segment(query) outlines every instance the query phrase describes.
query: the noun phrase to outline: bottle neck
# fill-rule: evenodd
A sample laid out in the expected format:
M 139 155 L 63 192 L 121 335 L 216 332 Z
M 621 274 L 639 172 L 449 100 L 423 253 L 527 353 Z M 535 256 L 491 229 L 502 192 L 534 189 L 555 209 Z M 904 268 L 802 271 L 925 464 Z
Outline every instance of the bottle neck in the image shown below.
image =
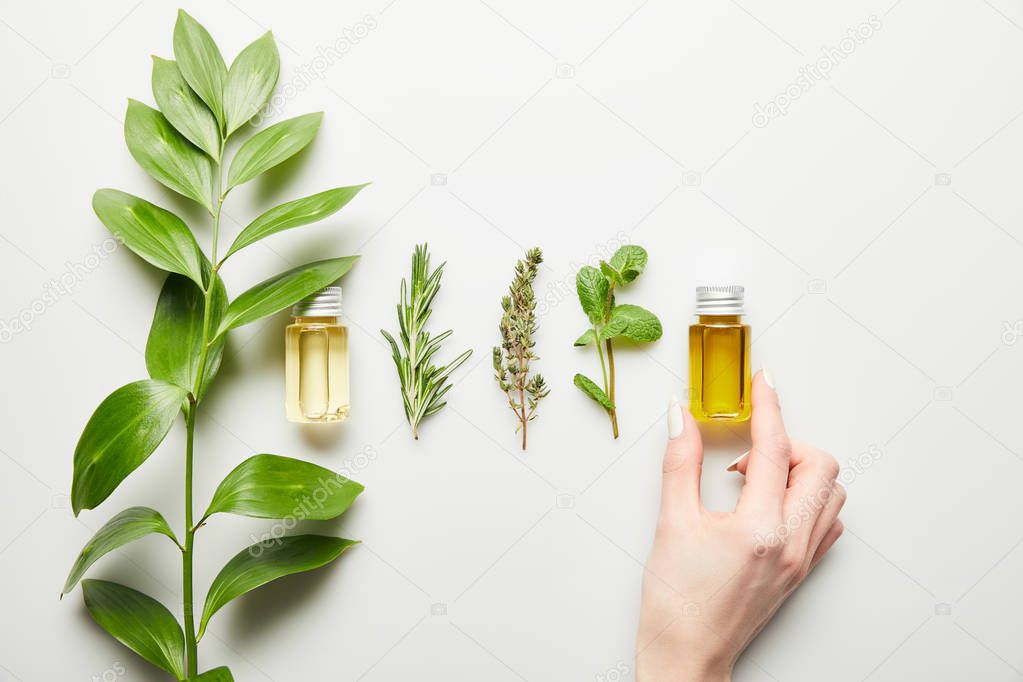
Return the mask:
M 699 324 L 742 324 L 742 315 L 697 315 Z
M 291 324 L 318 324 L 337 325 L 341 323 L 338 316 L 292 316 L 291 320 Z

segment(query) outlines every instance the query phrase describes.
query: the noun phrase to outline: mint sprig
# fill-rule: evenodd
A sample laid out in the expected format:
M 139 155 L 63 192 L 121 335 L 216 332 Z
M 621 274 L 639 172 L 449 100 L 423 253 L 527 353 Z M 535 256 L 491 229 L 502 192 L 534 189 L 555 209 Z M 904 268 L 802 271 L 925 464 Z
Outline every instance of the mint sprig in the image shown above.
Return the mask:
M 662 326 L 656 315 L 642 307 L 631 304 L 616 304 L 615 295 L 616 288 L 632 282 L 643 272 L 648 260 L 647 252 L 638 245 L 627 245 L 618 249 L 609 261 L 601 261 L 598 268 L 586 265 L 577 272 L 576 284 L 579 301 L 592 326 L 575 341 L 574 346 L 595 345 L 600 359 L 603 383 L 603 388 L 594 381 L 581 374 L 576 374 L 573 383 L 585 394 L 595 401 L 608 413 L 614 438 L 619 438 L 619 433 L 615 397 L 615 368 L 613 340 L 620 338 L 637 343 L 654 342 L 662 336 Z

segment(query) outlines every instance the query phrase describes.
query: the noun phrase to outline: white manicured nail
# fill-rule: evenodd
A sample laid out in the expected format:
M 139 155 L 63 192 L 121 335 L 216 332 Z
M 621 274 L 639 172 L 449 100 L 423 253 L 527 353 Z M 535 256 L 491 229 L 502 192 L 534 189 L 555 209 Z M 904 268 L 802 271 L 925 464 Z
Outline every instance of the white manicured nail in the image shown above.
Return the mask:
M 674 439 L 678 438 L 683 434 L 684 428 L 684 421 L 681 407 L 676 396 L 672 395 L 669 401 L 669 406 L 667 414 L 667 426 L 669 439 Z
M 746 451 L 740 455 L 727 466 L 726 471 L 737 471 L 737 467 L 740 461 L 748 455 L 750 451 Z
M 768 386 L 774 390 L 777 390 L 773 376 L 769 369 L 765 365 L 762 370 L 763 377 Z

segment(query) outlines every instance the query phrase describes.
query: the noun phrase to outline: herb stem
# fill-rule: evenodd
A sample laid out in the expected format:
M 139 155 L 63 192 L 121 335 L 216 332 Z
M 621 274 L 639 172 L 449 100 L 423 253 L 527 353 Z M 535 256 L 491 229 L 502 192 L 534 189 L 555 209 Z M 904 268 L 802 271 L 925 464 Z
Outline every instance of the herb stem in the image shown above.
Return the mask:
M 193 457 L 195 424 L 198 406 L 211 343 L 210 334 L 212 301 L 215 281 L 218 275 L 215 266 L 203 290 L 204 306 L 202 341 L 194 384 L 189 397 L 189 405 L 186 414 L 186 430 L 184 523 L 185 527 L 185 539 L 182 562 L 183 584 L 183 614 L 186 651 L 186 671 L 188 679 L 198 675 L 197 651 L 198 647 L 195 631 L 193 596 L 193 560 L 194 536 L 199 524 L 193 524 Z M 223 175 L 221 163 L 217 163 L 217 203 L 213 216 L 211 255 L 211 262 L 216 262 L 219 229 L 224 199 L 222 193 Z M 224 145 L 222 141 L 219 156 L 223 157 Z
M 183 608 L 186 655 L 187 676 L 191 678 L 198 674 L 197 652 L 193 608 L 193 550 L 194 530 L 192 526 L 192 477 L 194 432 L 197 402 L 190 395 L 188 411 L 186 415 L 185 501 L 185 524 L 186 530 L 183 557 Z
M 612 341 L 610 337 L 606 340 L 607 357 L 609 368 L 609 377 L 605 375 L 605 392 L 612 404 L 615 405 L 615 371 Z M 605 324 L 610 322 L 614 298 L 614 285 L 612 282 L 608 290 L 605 308 Z M 613 436 L 616 440 L 619 436 L 619 432 L 616 407 L 612 407 L 608 412 L 612 427 Z M 597 346 L 599 351 L 600 345 L 598 334 Z
M 609 370 L 609 388 L 607 394 L 612 404 L 615 404 L 615 369 L 612 343 L 611 339 L 606 339 L 606 347 Z M 616 408 L 614 406 L 609 412 L 612 428 L 613 436 L 616 440 L 619 436 L 619 431 Z
M 522 450 L 526 451 L 527 445 L 527 427 L 528 421 L 525 400 L 525 376 L 521 375 L 517 380 L 519 392 L 519 405 L 521 410 L 522 438 Z M 517 355 L 518 367 L 521 370 L 524 366 L 524 358 L 522 349 L 520 348 Z
M 601 364 L 603 382 L 603 386 L 606 394 L 608 391 L 608 379 L 607 368 L 603 349 L 599 341 L 600 335 L 598 328 L 594 325 L 594 333 L 597 340 L 595 344 L 596 346 Z
M 408 352 L 410 368 L 415 368 L 419 366 L 418 345 L 420 330 L 418 323 L 419 317 L 417 313 L 418 306 L 412 303 L 413 312 L 409 324 L 409 348 Z M 405 400 L 412 410 L 407 415 L 411 423 L 412 433 L 414 440 L 419 440 L 419 421 L 417 417 L 420 413 L 420 405 L 417 393 L 417 386 L 410 381 L 405 388 Z M 415 294 L 413 290 L 411 301 L 414 301 Z
M 216 164 L 217 183 L 216 194 L 216 207 L 213 217 L 211 263 L 217 264 L 218 239 L 218 235 L 222 209 L 225 199 L 223 192 L 223 173 L 222 162 Z M 220 144 L 220 150 L 219 158 L 223 159 L 224 150 L 226 141 L 222 140 Z

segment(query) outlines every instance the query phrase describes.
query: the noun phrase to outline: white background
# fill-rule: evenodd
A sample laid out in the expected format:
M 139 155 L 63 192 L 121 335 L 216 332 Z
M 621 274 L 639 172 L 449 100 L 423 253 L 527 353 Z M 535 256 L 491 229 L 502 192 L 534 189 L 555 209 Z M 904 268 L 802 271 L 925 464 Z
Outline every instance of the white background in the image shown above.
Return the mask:
M 559 2 L 369 0 L 343 3 L 205 2 L 186 6 L 211 31 L 228 58 L 271 27 L 282 54 L 280 118 L 324 109 L 324 124 L 314 146 L 286 167 L 233 193 L 226 207 L 226 239 L 266 207 L 333 186 L 374 181 L 347 209 L 323 223 L 269 239 L 235 257 L 223 272 L 232 294 L 280 270 L 327 255 L 363 254 L 344 284 L 352 344 L 353 417 L 345 426 L 304 429 L 285 421 L 282 402 L 284 313 L 234 332 L 218 383 L 200 416 L 197 446 L 197 507 L 231 468 L 255 451 L 285 454 L 352 471 L 368 490 L 341 522 L 316 527 L 364 541 L 330 568 L 279 582 L 232 604 L 216 617 L 201 648 L 202 668 L 228 663 L 239 680 L 594 680 L 621 666 L 632 671 L 640 576 L 655 520 L 667 398 L 685 390 L 686 336 L 696 284 L 746 284 L 755 364 L 772 366 L 792 434 L 832 451 L 847 468 L 846 535 L 744 656 L 734 676 L 743 682 L 817 680 L 1022 679 L 1023 573 L 1019 370 L 1023 361 L 1020 284 L 1023 117 L 1023 6 L 1008 0 L 817 2 Z M 0 188 L 0 318 L 28 320 L 30 329 L 4 334 L 0 365 L 5 382 L 0 430 L 0 680 L 165 679 L 91 623 L 77 592 L 57 601 L 66 572 L 91 533 L 118 510 L 137 503 L 158 507 L 180 530 L 183 428 L 177 425 L 162 447 L 98 509 L 73 518 L 68 505 L 74 443 L 93 409 L 115 387 L 146 376 L 142 352 L 162 275 L 122 248 L 98 261 L 94 254 L 108 236 L 89 208 L 92 191 L 105 185 L 140 194 L 184 215 L 206 245 L 210 229 L 201 214 L 145 176 L 123 147 L 122 122 L 127 96 L 150 102 L 150 53 L 169 57 L 176 5 L 155 0 L 94 3 L 0 2 Z M 650 249 L 649 269 L 620 299 L 653 308 L 666 327 L 659 343 L 618 353 L 621 439 L 612 441 L 605 416 L 570 384 L 574 372 L 598 373 L 597 357 L 570 345 L 586 323 L 572 292 L 577 266 L 608 254 L 624 239 Z M 443 356 L 475 348 L 445 408 L 413 443 L 403 422 L 393 366 L 377 329 L 394 327 L 393 307 L 414 243 L 428 240 L 436 259 L 450 262 L 434 312 L 435 330 L 456 329 Z M 523 455 L 489 368 L 502 292 L 523 249 L 534 244 L 548 256 L 536 287 L 543 298 L 538 365 L 553 385 Z M 123 581 L 180 610 L 180 561 L 168 542 L 150 537 L 98 562 L 89 575 Z M 197 537 L 199 597 L 223 562 L 271 526 L 266 521 L 216 517 Z M 741 481 L 723 467 L 747 446 L 744 428 L 707 434 L 706 503 L 721 510 L 733 502 Z M 877 26 L 789 102 L 786 114 L 754 126 L 754 106 L 767 104 L 873 15 Z M 73 279 L 70 292 L 44 300 L 50 281 Z

